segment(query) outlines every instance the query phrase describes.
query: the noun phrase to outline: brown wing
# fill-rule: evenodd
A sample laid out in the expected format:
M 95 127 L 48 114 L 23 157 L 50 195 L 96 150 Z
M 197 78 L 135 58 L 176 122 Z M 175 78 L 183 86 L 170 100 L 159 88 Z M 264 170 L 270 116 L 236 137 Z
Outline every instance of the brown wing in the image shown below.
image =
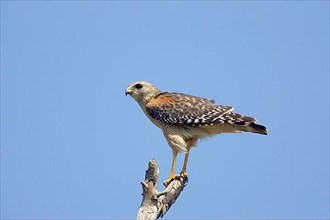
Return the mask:
M 193 96 L 180 93 L 173 93 L 165 92 L 159 94 L 149 102 L 146 106 L 146 110 L 149 116 L 159 121 L 171 124 L 177 124 L 195 126 L 199 126 L 216 124 L 220 124 L 226 121 L 225 115 L 231 112 L 233 108 L 229 106 L 216 105 L 214 100 Z

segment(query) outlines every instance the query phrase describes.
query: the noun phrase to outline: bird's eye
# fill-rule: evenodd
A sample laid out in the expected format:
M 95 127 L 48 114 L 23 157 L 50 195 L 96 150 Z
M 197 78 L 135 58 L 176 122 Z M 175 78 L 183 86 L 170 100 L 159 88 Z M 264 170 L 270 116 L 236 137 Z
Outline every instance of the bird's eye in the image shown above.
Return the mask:
M 141 84 L 136 84 L 135 87 L 136 89 L 140 89 L 144 86 Z

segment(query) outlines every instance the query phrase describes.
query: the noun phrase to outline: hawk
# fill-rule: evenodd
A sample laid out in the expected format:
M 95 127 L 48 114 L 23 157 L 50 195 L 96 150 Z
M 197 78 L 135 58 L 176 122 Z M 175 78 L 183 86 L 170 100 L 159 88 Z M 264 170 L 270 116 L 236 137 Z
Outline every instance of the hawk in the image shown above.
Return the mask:
M 233 112 L 233 108 L 229 106 L 217 105 L 214 100 L 175 92 L 165 92 L 161 91 L 151 84 L 144 81 L 139 81 L 131 84 L 126 88 L 125 94 L 134 98 L 140 106 L 146 115 L 155 125 L 161 129 L 168 143 L 172 149 L 173 155 L 172 165 L 169 178 L 163 182 L 166 186 L 175 178 L 188 175 L 186 171 L 190 148 L 195 146 L 198 140 L 207 137 L 222 133 L 252 132 L 264 135 L 269 134 L 265 126 L 258 124 L 255 118 L 246 116 Z M 179 152 L 185 152 L 185 157 L 183 167 L 180 174 L 174 175 L 176 163 L 176 159 Z

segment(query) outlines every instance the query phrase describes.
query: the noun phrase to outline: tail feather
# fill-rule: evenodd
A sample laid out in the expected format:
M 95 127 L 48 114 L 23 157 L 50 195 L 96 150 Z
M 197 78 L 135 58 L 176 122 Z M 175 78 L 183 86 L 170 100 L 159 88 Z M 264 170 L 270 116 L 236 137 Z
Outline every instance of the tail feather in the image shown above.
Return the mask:
M 222 123 L 228 124 L 234 126 L 234 131 L 237 132 L 242 131 L 256 133 L 265 135 L 269 135 L 266 127 L 262 125 L 255 123 L 258 121 L 253 117 L 251 117 L 230 111 L 221 116 L 222 121 L 220 120 L 219 122 L 221 130 L 216 133 L 229 132 L 233 132 L 233 130 L 228 127 L 227 126 L 227 131 Z
M 266 127 L 262 125 L 254 123 L 249 124 L 251 125 L 246 126 L 242 126 L 242 131 L 250 132 L 255 133 L 261 134 L 264 135 L 268 135 L 268 131 Z

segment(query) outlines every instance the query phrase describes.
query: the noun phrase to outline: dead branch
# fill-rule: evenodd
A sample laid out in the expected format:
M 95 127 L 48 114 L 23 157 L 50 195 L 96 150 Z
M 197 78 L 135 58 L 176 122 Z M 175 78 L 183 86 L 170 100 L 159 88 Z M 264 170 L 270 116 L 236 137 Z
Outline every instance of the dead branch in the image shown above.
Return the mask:
M 166 213 L 175 202 L 186 185 L 188 181 L 188 177 L 182 177 L 172 180 L 163 192 L 158 192 L 157 187 L 159 172 L 157 162 L 156 160 L 149 161 L 148 170 L 146 171 L 145 180 L 144 182 L 141 182 L 143 191 L 142 195 L 143 199 L 140 207 L 138 211 L 137 218 L 139 220 L 153 220 L 164 216 Z

